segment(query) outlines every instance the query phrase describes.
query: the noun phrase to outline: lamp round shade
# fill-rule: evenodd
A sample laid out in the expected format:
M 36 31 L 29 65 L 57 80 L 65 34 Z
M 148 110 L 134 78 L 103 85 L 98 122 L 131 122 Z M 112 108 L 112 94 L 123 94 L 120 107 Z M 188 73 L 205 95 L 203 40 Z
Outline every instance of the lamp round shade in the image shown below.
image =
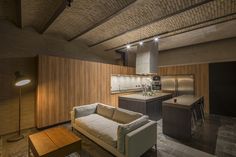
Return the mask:
M 16 80 L 15 81 L 15 86 L 23 86 L 31 82 L 31 80 L 23 75 L 18 71 L 16 72 L 15 73 Z

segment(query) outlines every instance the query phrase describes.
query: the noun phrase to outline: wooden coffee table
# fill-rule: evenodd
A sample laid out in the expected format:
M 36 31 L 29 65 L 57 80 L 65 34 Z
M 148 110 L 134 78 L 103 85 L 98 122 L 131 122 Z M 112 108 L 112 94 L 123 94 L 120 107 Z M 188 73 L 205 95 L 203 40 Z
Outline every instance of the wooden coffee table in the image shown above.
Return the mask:
M 30 135 L 28 140 L 29 144 L 29 146 L 28 153 L 30 157 L 30 150 L 31 150 L 34 156 L 37 157 L 64 157 L 70 154 L 75 152 L 79 153 L 79 152 L 81 148 L 81 139 L 77 136 L 65 128 L 61 127 L 57 127 L 59 128 L 53 128 L 37 133 Z

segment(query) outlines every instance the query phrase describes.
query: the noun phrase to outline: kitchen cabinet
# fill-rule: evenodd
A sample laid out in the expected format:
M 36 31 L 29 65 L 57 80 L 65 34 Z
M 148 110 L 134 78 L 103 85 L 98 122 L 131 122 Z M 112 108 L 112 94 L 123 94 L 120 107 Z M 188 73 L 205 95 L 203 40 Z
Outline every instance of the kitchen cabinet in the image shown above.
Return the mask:
M 192 118 L 194 112 L 196 111 L 196 118 L 202 118 L 199 114 L 199 109 L 202 102 L 203 104 L 203 97 L 200 97 L 188 95 L 182 95 L 184 96 L 175 97 L 171 99 L 164 101 L 163 100 L 162 108 L 163 128 L 163 133 L 167 135 L 175 138 L 187 140 L 191 138 L 192 130 L 193 123 L 195 122 Z
M 121 96 L 119 96 L 119 107 L 144 114 L 149 116 L 150 119 L 154 120 L 158 120 L 161 118 L 162 112 L 162 101 L 172 98 L 172 94 L 170 93 L 156 93 L 155 95 L 151 96 L 145 96 L 141 94 L 143 93 L 139 93 L 137 94 L 133 94 Z

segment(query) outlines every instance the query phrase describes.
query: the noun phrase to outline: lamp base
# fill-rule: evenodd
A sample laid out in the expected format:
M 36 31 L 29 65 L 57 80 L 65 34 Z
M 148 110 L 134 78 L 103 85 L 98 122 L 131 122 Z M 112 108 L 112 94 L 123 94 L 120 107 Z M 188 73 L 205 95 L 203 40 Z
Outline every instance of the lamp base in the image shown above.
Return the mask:
M 16 135 L 8 139 L 7 138 L 7 142 L 15 142 L 20 140 L 24 138 L 24 136 L 20 134 L 21 135 Z

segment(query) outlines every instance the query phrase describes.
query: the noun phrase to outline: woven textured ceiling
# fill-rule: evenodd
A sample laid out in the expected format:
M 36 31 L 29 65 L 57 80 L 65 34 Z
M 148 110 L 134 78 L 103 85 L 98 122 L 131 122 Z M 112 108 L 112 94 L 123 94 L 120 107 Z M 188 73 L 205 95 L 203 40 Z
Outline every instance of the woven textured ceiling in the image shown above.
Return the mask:
M 14 1 L 15 0 L 0 0 L 0 19 L 6 19 L 11 21 L 15 23 L 16 23 L 16 5 Z
M 62 0 L 21 0 L 22 10 L 22 19 L 23 27 L 26 26 L 32 26 L 38 30 L 40 31 L 45 24 L 46 23 L 47 23 L 50 18 L 55 11 L 62 2 Z
M 204 0 L 178 0 L 174 1 L 160 0 L 139 0 L 137 3 L 127 10 L 95 29 L 80 37 L 80 39 L 87 40 L 85 41 L 91 45 L 112 37 L 123 32 L 125 32 L 129 30 L 140 26 L 151 22 L 154 20 L 159 19 L 166 16 L 170 14 L 172 14 L 189 7 L 193 5 L 197 4 L 203 1 Z
M 170 32 L 165 35 L 173 35 L 171 34 L 179 33 L 213 24 L 235 18 L 235 16 L 231 14 L 236 13 L 236 0 L 213 0 L 208 2 L 207 0 L 177 0 L 173 1 L 161 0 L 115 0 L 74 0 L 71 7 L 67 7 L 46 31 L 46 33 L 59 34 L 63 36 L 66 40 L 70 40 L 87 29 L 92 27 L 101 21 L 114 14 L 123 8 L 128 7 L 110 19 L 78 37 L 76 40 L 80 40 L 90 45 L 95 45 L 101 42 L 100 46 L 106 49 L 117 47 L 141 39 L 151 37 L 155 35 Z M 166 17 L 173 14 L 176 15 Z M 198 4 L 202 5 L 196 6 Z
M 47 33 L 57 34 L 61 34 L 68 40 L 72 38 L 76 35 L 82 32 L 88 28 L 91 27 L 102 20 L 110 16 L 121 9 L 125 7 L 131 3 L 135 1 L 133 0 L 74 0 L 72 3 L 71 7 L 67 7 L 65 10 L 56 20 L 50 27 L 47 31 Z
M 21 19 L 23 27 L 26 26 L 32 26 L 40 32 L 59 35 L 68 40 L 73 39 L 81 41 L 91 46 L 96 49 L 96 45 L 105 49 L 110 49 L 145 38 L 148 38 L 156 35 L 166 33 L 160 37 L 163 37 L 191 30 L 226 21 L 236 19 L 236 0 L 72 0 L 71 7 L 67 7 L 59 12 L 57 17 L 57 12 L 65 2 L 69 0 L 21 0 Z M 7 19 L 15 22 L 20 19 L 17 15 L 19 8 L 15 0 L 0 0 L 0 19 Z M 41 30 L 46 30 L 45 32 Z
M 78 39 L 85 40 L 89 44 L 93 44 L 100 41 L 104 40 L 113 36 L 129 30 L 136 27 L 150 22 L 154 20 L 173 13 L 199 3 L 203 2 L 205 0 L 177 0 L 173 1 L 159 0 L 137 0 L 133 5 L 108 21 L 90 31 Z M 76 0 L 72 2 L 72 7 L 66 9 L 58 18 L 54 23 L 47 31 L 47 33 L 63 33 L 63 36 L 67 39 L 69 39 L 80 33 L 87 28 L 88 28 L 98 22 L 103 18 L 110 15 L 110 14 L 114 13 L 122 7 L 128 5 L 130 1 L 118 0 L 99 0 L 95 1 L 81 0 Z
M 221 0 L 217 0 L 200 6 L 168 18 L 151 24 L 141 28 L 122 35 L 107 41 L 107 42 L 102 43 L 103 46 L 109 48 L 119 46 L 123 44 L 126 44 L 133 41 L 139 40 L 141 35 L 141 38 L 145 38 L 149 37 L 169 31 L 170 32 L 175 30 L 178 29 L 189 26 L 194 25 L 194 26 L 186 28 L 182 30 L 176 31 L 179 32 L 189 30 L 216 23 L 218 22 L 236 18 L 236 15 L 234 15 L 222 18 L 208 22 L 204 23 L 202 22 L 206 21 L 234 13 L 236 13 L 236 1 L 231 0 L 227 0 L 223 1 Z M 175 32 L 167 34 L 173 34 L 177 32 Z M 198 25 L 196 25 L 198 23 L 202 23 Z M 88 38 L 84 38 L 85 41 Z M 90 40 L 87 41 L 90 42 Z

